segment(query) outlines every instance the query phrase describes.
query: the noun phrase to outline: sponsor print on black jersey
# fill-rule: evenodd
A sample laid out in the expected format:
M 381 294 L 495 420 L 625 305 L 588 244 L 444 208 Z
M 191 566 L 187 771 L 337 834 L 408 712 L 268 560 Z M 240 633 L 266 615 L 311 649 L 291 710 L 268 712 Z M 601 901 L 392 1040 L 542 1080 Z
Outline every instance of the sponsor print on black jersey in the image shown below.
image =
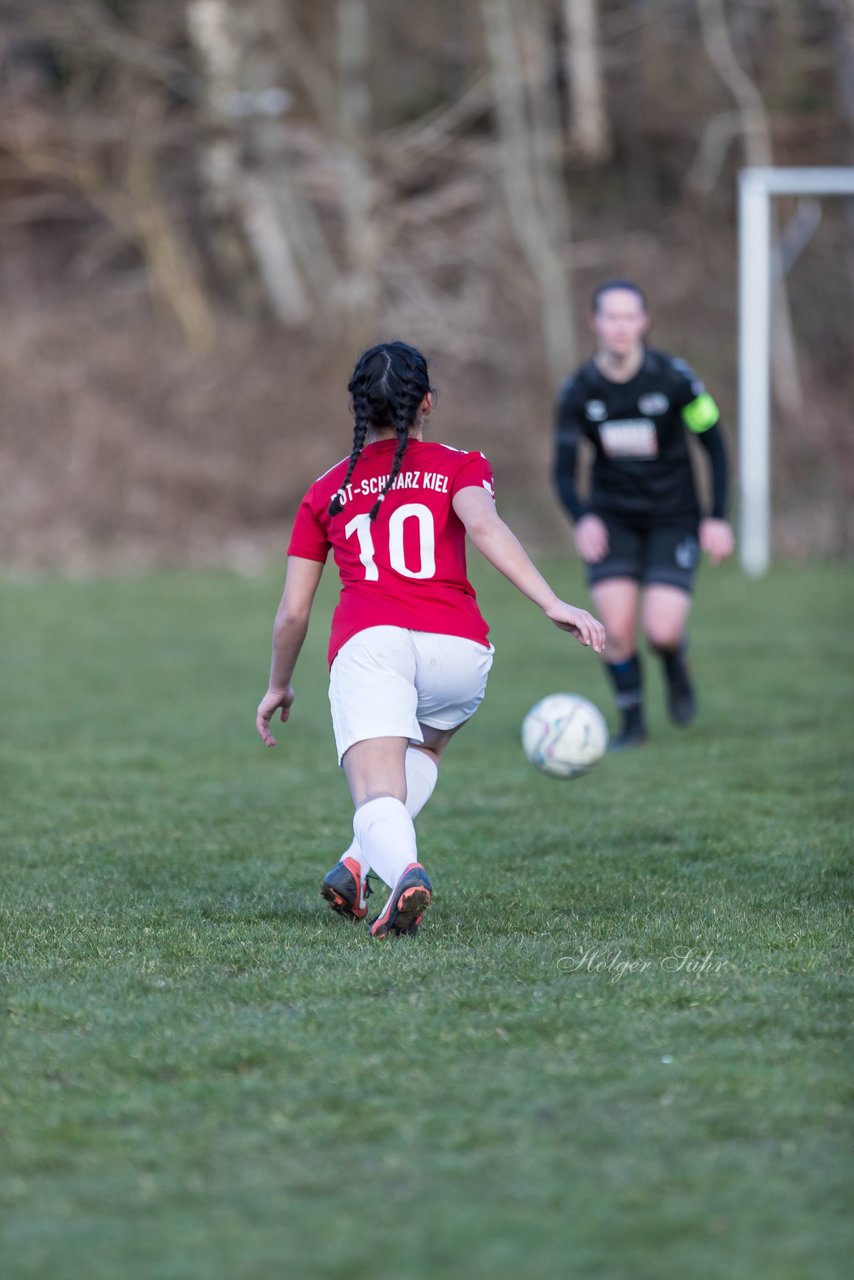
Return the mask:
M 640 396 L 638 402 L 638 406 L 641 413 L 646 416 L 653 416 L 666 413 L 670 406 L 670 399 L 666 394 L 659 392 L 650 392 Z
M 599 422 L 603 421 L 607 416 L 608 411 L 605 402 L 596 398 L 588 401 L 585 405 L 585 412 L 586 416 L 590 421 Z
M 646 349 L 642 366 L 627 382 L 615 382 L 604 376 L 592 358 L 561 388 L 557 426 L 557 466 L 574 468 L 576 443 L 585 437 L 594 447 L 589 506 L 598 513 L 611 512 L 626 518 L 656 521 L 699 515 L 700 507 L 693 476 L 689 439 L 702 437 L 719 421 L 719 410 L 692 369 L 683 361 L 651 349 Z M 572 517 L 578 519 L 584 506 L 578 501 Z
M 654 423 L 644 419 L 603 422 L 598 429 L 603 452 L 610 458 L 629 458 L 637 460 L 648 460 L 656 458 L 659 453 L 658 437 Z

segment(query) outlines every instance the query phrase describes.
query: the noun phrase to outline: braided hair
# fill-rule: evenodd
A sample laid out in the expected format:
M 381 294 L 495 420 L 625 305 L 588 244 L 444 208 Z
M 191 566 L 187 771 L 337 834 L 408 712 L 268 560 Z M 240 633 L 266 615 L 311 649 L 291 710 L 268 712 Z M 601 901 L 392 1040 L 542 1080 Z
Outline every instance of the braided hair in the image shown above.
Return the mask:
M 403 458 L 409 442 L 409 432 L 416 420 L 420 404 L 431 389 L 426 361 L 421 353 L 407 344 L 399 341 L 377 345 L 367 350 L 359 358 L 348 386 L 354 417 L 354 436 L 347 471 L 340 487 L 330 503 L 329 514 L 336 515 L 342 508 L 347 488 L 364 445 L 369 428 L 394 427 L 397 443 L 389 476 L 370 512 L 370 520 L 375 520 L 382 503 L 400 472 Z

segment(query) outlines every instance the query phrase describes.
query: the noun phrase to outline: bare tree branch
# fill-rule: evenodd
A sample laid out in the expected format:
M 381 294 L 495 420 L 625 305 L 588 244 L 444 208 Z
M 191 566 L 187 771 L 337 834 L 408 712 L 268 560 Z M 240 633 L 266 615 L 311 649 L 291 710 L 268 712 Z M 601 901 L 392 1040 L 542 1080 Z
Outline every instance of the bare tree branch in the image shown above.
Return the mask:
M 74 116 L 75 127 L 62 132 L 33 117 L 14 119 L 4 134 L 4 144 L 24 169 L 52 183 L 59 183 L 79 193 L 122 237 L 139 247 L 154 293 L 173 316 L 190 344 L 197 349 L 207 348 L 213 336 L 213 318 L 190 247 L 158 192 L 157 163 L 162 134 L 162 108 L 157 99 L 133 92 L 120 80 L 113 87 L 112 116 L 103 129 L 85 128 L 79 116 Z M 68 91 L 73 99 L 76 90 L 73 84 Z M 105 135 L 113 144 L 105 148 Z

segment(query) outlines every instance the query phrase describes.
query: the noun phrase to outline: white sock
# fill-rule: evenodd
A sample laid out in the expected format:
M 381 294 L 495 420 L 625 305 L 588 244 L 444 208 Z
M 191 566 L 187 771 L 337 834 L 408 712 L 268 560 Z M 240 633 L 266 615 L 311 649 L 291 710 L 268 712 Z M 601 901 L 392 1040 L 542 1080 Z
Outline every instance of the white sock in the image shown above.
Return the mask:
M 408 747 L 405 757 L 405 767 L 407 786 L 406 809 L 413 821 L 429 800 L 436 786 L 438 777 L 438 768 L 433 758 L 417 748 Z
M 391 796 L 382 796 L 367 802 L 358 809 L 354 816 L 354 833 L 359 846 L 372 869 L 389 885 L 393 887 L 409 864 L 418 860 L 415 829 L 411 818 L 402 802 Z
M 413 821 L 433 794 L 438 778 L 438 769 L 434 760 L 423 751 L 409 746 L 405 756 L 405 766 L 407 785 L 407 795 L 405 807 Z M 370 863 L 360 848 L 358 840 L 354 839 L 346 851 L 341 855 L 341 859 L 350 858 L 358 862 L 363 879 L 370 869 Z

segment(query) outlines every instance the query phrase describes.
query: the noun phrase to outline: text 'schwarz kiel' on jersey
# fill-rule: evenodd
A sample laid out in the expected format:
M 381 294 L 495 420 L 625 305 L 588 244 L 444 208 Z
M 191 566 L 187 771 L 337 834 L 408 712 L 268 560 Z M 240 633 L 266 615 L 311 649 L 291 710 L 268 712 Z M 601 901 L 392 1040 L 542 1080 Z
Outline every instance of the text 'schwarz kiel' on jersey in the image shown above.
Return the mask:
M 333 618 L 329 650 L 329 664 L 345 642 L 358 632 L 370 626 L 391 625 L 413 630 L 462 636 L 487 645 L 488 629 L 467 576 L 464 527 L 453 509 L 453 496 L 468 486 L 483 487 L 494 497 L 492 467 L 481 453 L 460 451 L 443 444 L 410 440 L 400 472 L 386 496 L 376 520 L 370 521 L 369 512 L 389 476 L 396 440 L 379 440 L 363 448 L 338 514 L 331 517 L 327 511 L 347 472 L 346 458 L 312 484 L 297 513 L 287 554 L 324 562 L 331 547 L 342 582 L 341 596 Z

